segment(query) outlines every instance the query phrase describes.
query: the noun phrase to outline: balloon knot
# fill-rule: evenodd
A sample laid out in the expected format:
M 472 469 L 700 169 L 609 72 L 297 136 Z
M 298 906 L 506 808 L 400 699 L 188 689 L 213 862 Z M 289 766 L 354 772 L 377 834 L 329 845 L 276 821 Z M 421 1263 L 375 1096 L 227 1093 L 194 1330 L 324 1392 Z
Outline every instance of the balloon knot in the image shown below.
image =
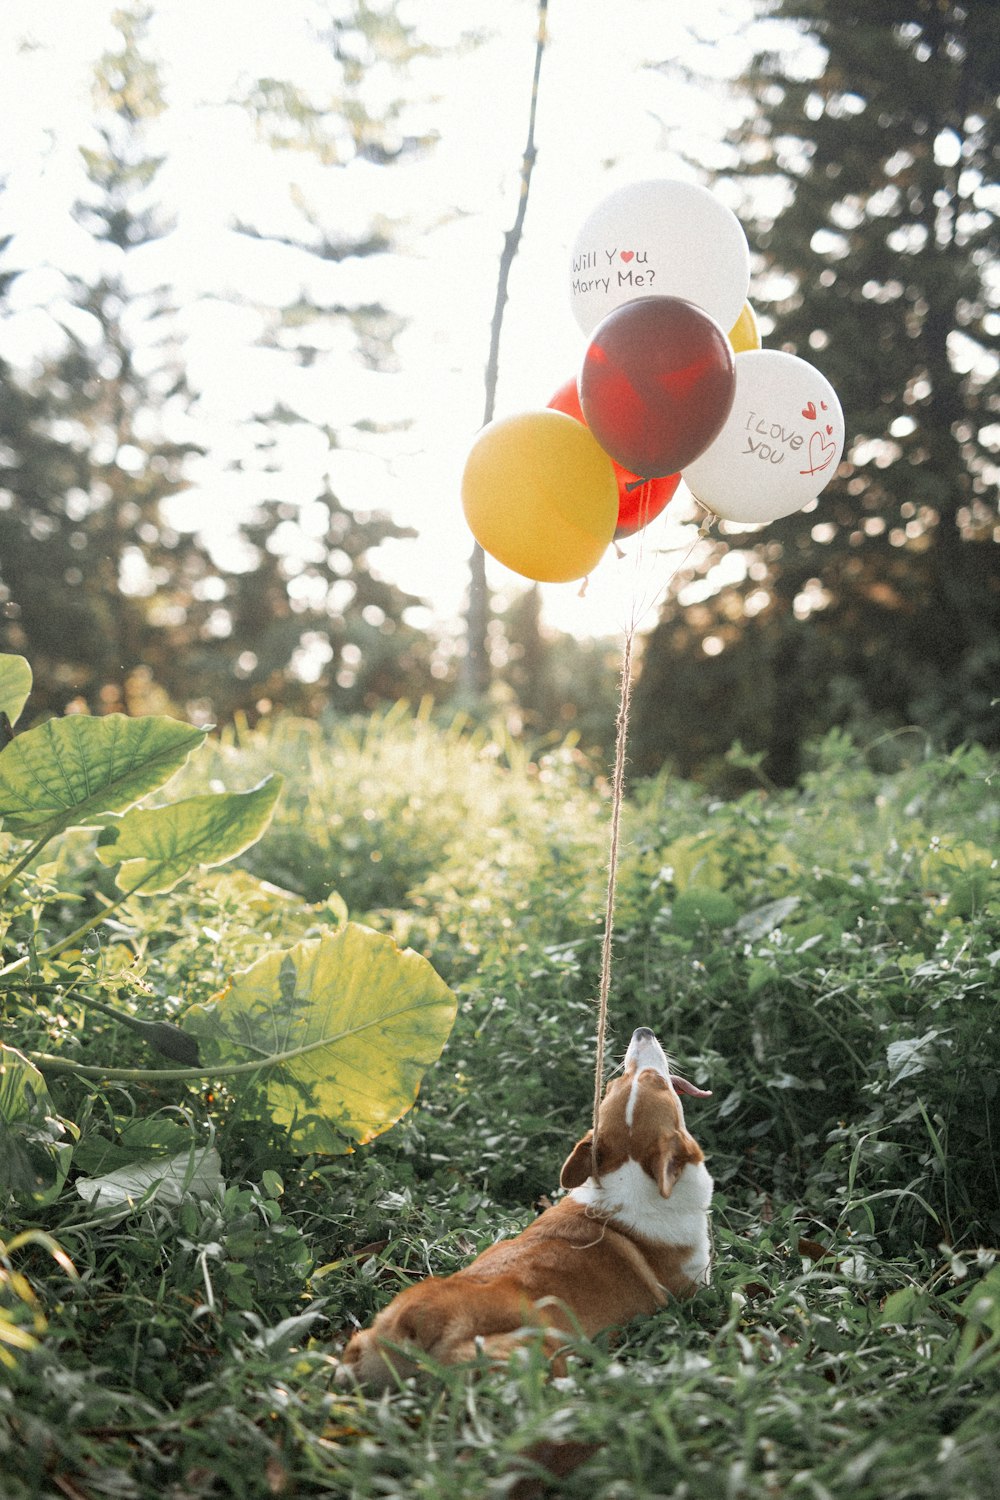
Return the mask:
M 582 581 L 577 597 L 582 599 L 586 597 L 589 584 L 589 573 Z

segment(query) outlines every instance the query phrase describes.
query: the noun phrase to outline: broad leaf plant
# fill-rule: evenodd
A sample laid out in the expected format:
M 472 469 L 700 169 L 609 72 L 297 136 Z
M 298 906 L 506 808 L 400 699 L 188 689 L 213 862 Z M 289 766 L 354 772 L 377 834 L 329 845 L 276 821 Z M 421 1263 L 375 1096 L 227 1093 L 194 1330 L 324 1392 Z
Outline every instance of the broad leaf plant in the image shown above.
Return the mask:
M 152 1014 L 137 1014 L 135 981 L 92 961 L 98 933 L 132 898 L 164 896 L 186 878 L 232 861 L 262 838 L 281 792 L 281 778 L 272 774 L 248 791 L 219 791 L 162 801 L 164 786 L 203 746 L 209 731 L 166 716 L 65 716 L 15 731 L 32 689 L 31 666 L 20 656 L 0 655 L 0 1084 L 0 1192 L 43 1207 L 60 1195 L 70 1172 L 79 1125 L 61 1117 L 48 1081 L 70 1073 L 94 1085 L 192 1083 L 208 1098 L 219 1080 L 255 1114 L 286 1134 L 291 1150 L 305 1154 L 341 1154 L 385 1131 L 412 1106 L 425 1069 L 438 1058 L 455 1020 L 456 998 L 428 961 L 384 935 L 343 918 L 337 928 L 283 951 L 264 951 L 208 1002 L 191 1003 L 168 1020 L 157 1014 L 156 995 L 138 987 Z M 20 1045 L 25 1021 L 42 996 L 49 1008 L 94 1011 L 123 1025 L 164 1059 L 139 1068 L 80 1061 L 69 1049 L 41 1051 Z M 72 899 L 59 885 L 63 861 L 92 867 L 97 908 L 61 936 L 49 938 Z M 184 1165 L 176 1155 L 164 1161 L 165 1182 Z M 98 878 L 113 871 L 115 891 L 108 896 Z M 143 1166 L 144 1192 L 158 1184 Z M 131 1005 L 110 1004 L 127 990 Z

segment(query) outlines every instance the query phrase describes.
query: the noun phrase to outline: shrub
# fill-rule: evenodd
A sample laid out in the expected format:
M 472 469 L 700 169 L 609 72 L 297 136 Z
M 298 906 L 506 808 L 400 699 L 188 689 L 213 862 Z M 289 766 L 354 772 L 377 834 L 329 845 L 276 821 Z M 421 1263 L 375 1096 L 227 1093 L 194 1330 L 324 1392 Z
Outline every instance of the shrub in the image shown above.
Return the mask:
M 606 790 L 569 746 L 531 757 L 400 709 L 364 727 L 278 724 L 208 750 L 218 793 L 280 768 L 288 785 L 269 832 L 233 867 L 200 873 L 150 902 L 136 896 L 99 921 L 114 888 L 93 867 L 93 846 L 69 833 L 49 867 L 24 869 L 5 913 L 8 963 L 27 961 L 93 916 L 102 941 L 72 958 L 118 978 L 108 1003 L 142 1021 L 208 1008 L 233 975 L 242 1002 L 266 950 L 320 942 L 358 912 L 435 963 L 459 999 L 456 1024 L 413 1109 L 379 1141 L 342 1157 L 292 1151 L 288 1131 L 242 1110 L 222 1079 L 185 1084 L 49 1073 L 46 1095 L 25 1076 L 26 1132 L 55 1150 L 60 1119 L 79 1128 L 67 1171 L 46 1202 L 9 1202 L 0 1319 L 16 1342 L 13 1371 L 0 1370 L 0 1459 L 14 1500 L 38 1493 L 201 1495 L 509 1493 L 541 1456 L 567 1469 L 557 1485 L 566 1495 L 740 1494 L 967 1500 L 989 1491 L 998 1458 L 995 1417 L 1000 1371 L 995 993 L 1000 951 L 995 770 L 978 750 L 922 758 L 888 773 L 840 736 L 822 743 L 801 789 L 722 801 L 665 777 L 633 787 L 627 810 L 610 1012 L 609 1063 L 622 1053 L 634 1025 L 652 1024 L 686 1073 L 715 1092 L 687 1109 L 716 1179 L 714 1284 L 691 1303 L 577 1352 L 566 1380 L 550 1384 L 532 1361 L 477 1380 L 453 1371 L 431 1393 L 409 1390 L 380 1403 L 330 1394 L 331 1346 L 415 1275 L 445 1272 L 528 1221 L 590 1115 L 608 819 Z M 143 1061 L 143 1036 L 37 985 L 13 1012 L 40 1050 L 81 1058 L 95 1048 L 129 1068 Z M 87 1183 L 186 1144 L 178 1195 L 141 1195 L 142 1176 L 120 1179 L 116 1214 L 95 1210 Z M 340 849 L 330 810 L 360 839 Z M 188 770 L 168 793 L 193 791 Z

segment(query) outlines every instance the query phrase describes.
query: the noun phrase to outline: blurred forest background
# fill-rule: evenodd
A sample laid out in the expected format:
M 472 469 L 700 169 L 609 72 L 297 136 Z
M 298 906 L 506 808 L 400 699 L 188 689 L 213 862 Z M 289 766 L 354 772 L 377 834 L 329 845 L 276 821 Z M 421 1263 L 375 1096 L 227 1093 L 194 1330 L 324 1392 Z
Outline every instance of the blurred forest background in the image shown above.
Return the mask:
M 422 229 L 375 208 L 392 200 L 392 177 L 439 147 L 440 129 L 419 68 L 434 49 L 405 0 L 329 0 L 311 6 L 317 65 L 307 84 L 284 75 L 248 80 L 236 104 L 277 162 L 311 160 L 317 190 L 279 221 L 233 217 L 234 244 L 279 247 L 315 265 L 283 302 L 265 302 L 235 274 L 213 300 L 253 305 L 256 348 L 288 362 L 287 396 L 262 410 L 249 399 L 226 469 L 229 490 L 246 495 L 234 534 L 223 547 L 180 505 L 206 455 L 199 391 L 186 357 L 192 314 L 184 288 L 133 268 L 171 265 L 170 100 L 154 45 L 155 4 L 116 11 L 113 43 L 94 58 L 92 121 L 78 147 L 79 183 L 60 253 L 34 260 L 0 160 L 0 650 L 27 655 L 36 676 L 29 714 L 171 711 L 203 721 L 256 720 L 273 712 L 359 714 L 401 698 L 495 714 L 535 736 L 576 731 L 584 747 L 606 754 L 614 735 L 617 641 L 573 638 L 548 626 L 537 589 L 499 600 L 483 642 L 492 681 L 484 703 L 469 703 L 462 632 L 431 629 L 423 601 L 394 581 L 379 552 L 411 535 L 379 502 L 347 505 L 329 480 L 292 495 L 282 477 L 288 442 L 302 438 L 335 452 L 355 433 L 392 433 L 377 414 L 325 422 L 298 397 L 311 372 L 363 390 L 364 373 L 396 369 L 405 320 L 389 295 L 356 297 L 348 270 L 401 251 Z M 645 638 L 633 714 L 632 767 L 642 775 L 668 763 L 683 775 L 712 777 L 734 740 L 779 784 L 795 780 L 805 744 L 835 725 L 869 738 L 914 724 L 941 744 L 1000 743 L 1000 517 L 1000 323 L 997 237 L 1000 63 L 996 0 L 772 0 L 755 8 L 810 46 L 757 52 L 732 90 L 745 102 L 739 124 L 696 169 L 740 213 L 755 257 L 751 296 L 768 344 L 815 362 L 841 395 L 849 443 L 837 478 L 813 508 L 759 531 L 722 527 L 699 543 Z M 650 54 L 644 66 L 680 80 L 683 62 Z M 455 67 L 484 40 L 469 30 L 454 41 Z M 525 50 L 530 54 L 533 5 L 524 4 Z M 504 96 L 495 106 L 518 114 L 527 100 Z M 461 527 L 458 495 L 440 496 Z

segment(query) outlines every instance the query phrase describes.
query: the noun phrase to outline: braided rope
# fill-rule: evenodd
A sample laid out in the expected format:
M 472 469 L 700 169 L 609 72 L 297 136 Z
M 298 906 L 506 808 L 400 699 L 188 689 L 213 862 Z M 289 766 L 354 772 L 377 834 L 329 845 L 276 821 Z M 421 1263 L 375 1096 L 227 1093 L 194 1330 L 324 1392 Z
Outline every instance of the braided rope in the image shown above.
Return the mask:
M 634 627 L 630 626 L 626 634 L 621 672 L 612 794 L 612 806 L 607 889 L 599 997 L 593 1107 L 592 1174 L 596 1181 L 599 1177 L 596 1158 L 598 1117 L 603 1091 L 604 1060 L 612 963 L 612 952 L 621 816 L 623 803 L 628 727 L 632 688 L 632 660 Z

